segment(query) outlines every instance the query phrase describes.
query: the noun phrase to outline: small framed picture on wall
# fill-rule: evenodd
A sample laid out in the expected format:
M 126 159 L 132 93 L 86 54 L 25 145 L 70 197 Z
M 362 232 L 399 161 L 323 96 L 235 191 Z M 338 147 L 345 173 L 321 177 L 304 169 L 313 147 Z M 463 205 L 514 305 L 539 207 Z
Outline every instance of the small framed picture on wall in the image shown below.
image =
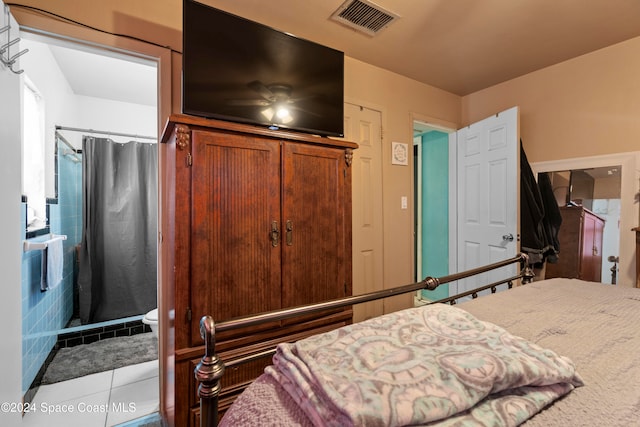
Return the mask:
M 392 142 L 392 164 L 397 165 L 408 165 L 409 152 L 408 151 L 408 144 L 397 142 Z

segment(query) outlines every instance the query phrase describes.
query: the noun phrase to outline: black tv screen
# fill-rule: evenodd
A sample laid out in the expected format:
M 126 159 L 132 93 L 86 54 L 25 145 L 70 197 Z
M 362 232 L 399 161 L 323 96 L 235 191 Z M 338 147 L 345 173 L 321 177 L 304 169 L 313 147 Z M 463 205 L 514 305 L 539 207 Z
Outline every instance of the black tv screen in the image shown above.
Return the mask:
M 343 108 L 344 55 L 340 51 L 278 31 L 269 27 L 191 0 L 183 0 L 183 44 L 182 113 L 211 118 L 290 129 L 325 136 L 343 136 Z

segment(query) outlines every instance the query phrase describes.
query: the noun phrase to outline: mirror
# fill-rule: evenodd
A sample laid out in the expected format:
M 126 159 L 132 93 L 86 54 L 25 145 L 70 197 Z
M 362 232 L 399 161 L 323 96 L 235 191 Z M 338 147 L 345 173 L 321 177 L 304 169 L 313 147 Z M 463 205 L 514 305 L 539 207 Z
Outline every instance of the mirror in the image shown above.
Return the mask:
M 601 279 L 602 283 L 616 283 L 620 249 L 621 188 L 622 165 L 613 166 L 548 172 L 555 198 L 559 206 L 581 206 L 604 220 L 604 228 L 602 234 L 602 252 Z M 560 250 L 562 255 L 562 246 Z

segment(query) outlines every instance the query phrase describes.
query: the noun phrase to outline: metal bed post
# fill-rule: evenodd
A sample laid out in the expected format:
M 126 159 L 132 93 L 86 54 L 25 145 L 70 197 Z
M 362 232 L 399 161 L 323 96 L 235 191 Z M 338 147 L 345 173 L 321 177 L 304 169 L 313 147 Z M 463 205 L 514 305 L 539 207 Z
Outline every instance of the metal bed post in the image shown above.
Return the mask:
M 510 289 L 514 280 L 521 279 L 523 284 L 531 283 L 534 277 L 533 271 L 529 264 L 529 257 L 523 252 L 514 257 L 485 266 L 437 278 L 427 277 L 419 282 L 390 289 L 313 304 L 283 309 L 236 318 L 220 322 L 216 325 L 212 317 L 207 315 L 202 317 L 200 323 L 200 332 L 205 344 L 205 354 L 194 370 L 195 376 L 199 382 L 198 393 L 200 401 L 200 427 L 213 427 L 217 426 L 219 396 L 221 389 L 220 381 L 225 369 L 225 364 L 215 353 L 215 333 L 256 325 L 268 321 L 279 320 L 329 309 L 334 309 L 402 294 L 422 289 L 429 290 L 434 290 L 441 284 L 450 282 L 475 275 L 514 263 L 519 263 L 521 268 L 519 274 L 454 296 L 436 301 L 437 302 L 455 304 L 455 300 L 469 295 L 477 299 L 477 293 L 482 290 L 490 289 L 492 293 L 496 292 L 495 287 L 506 283 Z M 235 366 L 274 353 L 274 350 L 268 350 L 245 356 L 239 359 L 227 363 L 228 366 Z
M 524 253 L 520 253 L 521 260 L 520 261 L 521 267 L 522 283 L 527 284 L 532 282 L 535 276 L 534 272 L 530 264 L 528 255 Z
M 218 415 L 218 396 L 221 390 L 220 379 L 224 373 L 225 365 L 215 353 L 215 324 L 212 316 L 204 316 L 200 322 L 200 332 L 205 344 L 205 354 L 202 359 L 195 368 L 195 378 L 199 381 L 198 392 L 198 396 L 200 400 L 200 427 L 216 426 Z

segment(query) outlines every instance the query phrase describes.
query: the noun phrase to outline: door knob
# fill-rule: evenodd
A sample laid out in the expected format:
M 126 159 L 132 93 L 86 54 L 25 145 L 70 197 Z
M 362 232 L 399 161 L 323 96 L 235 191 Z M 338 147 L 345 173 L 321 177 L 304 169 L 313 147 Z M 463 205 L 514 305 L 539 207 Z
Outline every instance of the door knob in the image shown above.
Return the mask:
M 514 238 L 513 234 L 509 233 L 502 236 L 503 241 L 508 241 L 510 242 L 514 240 Z

